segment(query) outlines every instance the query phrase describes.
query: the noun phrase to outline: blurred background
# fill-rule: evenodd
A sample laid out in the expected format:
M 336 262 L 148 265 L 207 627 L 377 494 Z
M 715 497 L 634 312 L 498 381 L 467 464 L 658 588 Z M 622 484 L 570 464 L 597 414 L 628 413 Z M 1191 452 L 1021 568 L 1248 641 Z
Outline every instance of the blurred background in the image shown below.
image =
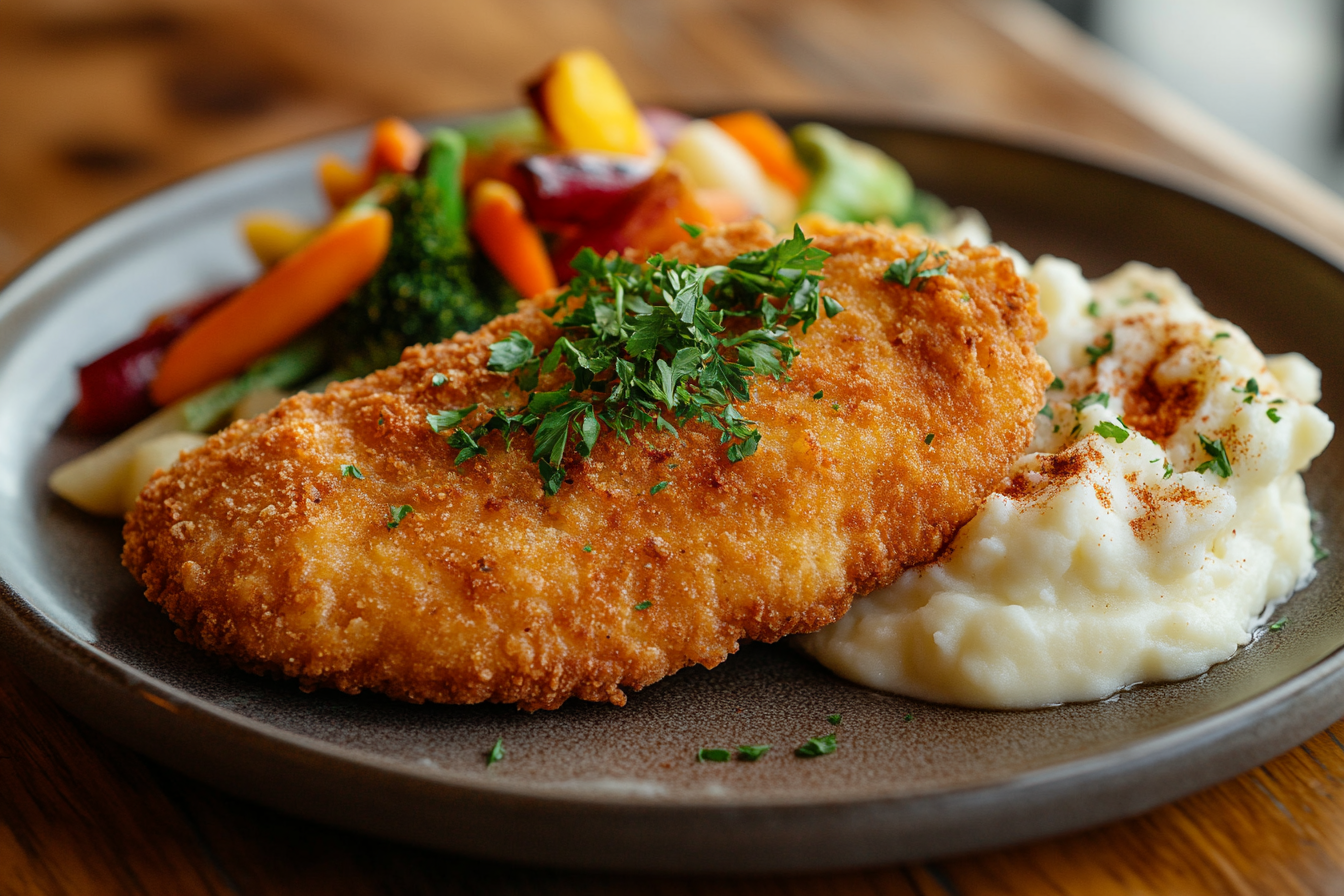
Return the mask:
M 383 0 L 377 4 L 331 0 L 0 0 L 0 277 L 10 273 L 61 235 L 129 198 L 221 161 L 390 113 L 410 115 L 515 104 L 519 84 L 559 50 L 588 45 L 608 55 L 639 100 L 703 110 L 745 106 L 953 119 L 984 128 L 1066 137 L 1161 161 L 1252 191 L 1328 231 L 1335 209 L 1318 213 L 1298 171 L 1336 190 L 1344 187 L 1341 0 L 796 0 Z
M 1344 5 L 1340 0 L 1050 0 L 1051 6 L 1161 82 L 1245 136 L 1277 154 L 1338 193 L 1344 187 Z

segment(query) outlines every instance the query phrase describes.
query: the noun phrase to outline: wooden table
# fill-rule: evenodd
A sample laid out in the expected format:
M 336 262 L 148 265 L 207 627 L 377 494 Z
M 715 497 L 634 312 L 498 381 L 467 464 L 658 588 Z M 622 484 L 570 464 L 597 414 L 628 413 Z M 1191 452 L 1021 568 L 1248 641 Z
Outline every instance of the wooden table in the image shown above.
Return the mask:
M 519 82 L 560 49 L 591 45 L 612 59 L 640 100 L 694 108 L 747 106 L 953 116 L 995 128 L 1043 130 L 1181 167 L 1271 207 L 1330 249 L 1344 253 L 1344 209 L 1331 195 L 1155 87 L 1032 0 L 843 0 L 475 0 L 402 0 L 341 4 L 325 0 L 4 0 L 0 19 L 0 277 L 97 214 L 154 187 L 230 158 L 389 113 L 408 115 L 513 103 Z M 1344 884 L 1344 721 L 1263 767 L 1133 820 L 1008 850 L 879 870 L 783 878 L 649 878 L 522 869 L 398 846 L 301 822 L 237 800 L 147 761 L 68 717 L 14 667 L 0 658 L 0 893 L 659 893 L 663 894 L 1336 893 Z

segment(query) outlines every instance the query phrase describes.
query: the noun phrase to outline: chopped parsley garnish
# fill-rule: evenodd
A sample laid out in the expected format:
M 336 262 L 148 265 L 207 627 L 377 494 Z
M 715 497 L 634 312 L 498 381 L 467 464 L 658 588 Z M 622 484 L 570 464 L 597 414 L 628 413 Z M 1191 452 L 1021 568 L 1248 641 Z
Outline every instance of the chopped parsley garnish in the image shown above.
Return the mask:
M 1086 351 L 1091 363 L 1095 363 L 1102 357 L 1112 352 L 1114 347 L 1114 338 L 1113 333 L 1109 332 L 1102 337 L 1102 342 L 1100 346 L 1087 346 Z
M 1105 408 L 1109 408 L 1109 394 L 1105 392 L 1091 393 L 1073 401 L 1071 404 L 1075 412 L 1080 414 L 1086 408 L 1093 405 L 1099 405 Z
M 354 464 L 343 464 L 340 468 L 342 477 L 348 477 L 356 479 L 363 480 L 364 477 L 360 470 Z
M 502 744 L 502 737 L 499 737 L 487 755 L 487 768 L 503 759 L 505 755 L 505 751 Z
M 1077 436 L 1081 430 L 1081 424 L 1075 424 L 1070 433 L 1070 437 Z
M 1125 442 L 1129 436 L 1129 431 L 1122 423 L 1119 425 L 1106 421 L 1102 421 L 1095 426 L 1093 431 L 1103 437 L 1112 439 L 1119 444 Z
M 969 293 L 964 292 L 960 296 L 960 300 L 964 303 L 969 303 L 973 300 Z
M 1233 470 L 1228 459 L 1225 448 L 1221 439 L 1211 441 L 1201 434 L 1196 433 L 1201 445 L 1210 458 L 1197 467 L 1196 471 L 1202 473 L 1209 470 L 1214 471 L 1220 478 L 1227 478 L 1233 475 Z
M 443 432 L 457 426 L 479 406 L 474 404 L 465 408 L 444 410 L 436 414 L 427 414 L 426 419 L 432 431 L 436 433 Z
M 414 512 L 410 505 L 389 505 L 390 515 L 390 520 L 387 524 L 388 529 L 394 529 L 398 527 L 401 521 L 407 516 Z
M 821 268 L 827 253 L 814 247 L 796 226 L 793 236 L 767 249 L 744 253 L 724 265 L 700 267 L 653 255 L 643 265 L 618 257 L 604 259 L 586 247 L 571 263 L 578 274 L 546 313 L 556 316 L 561 335 L 550 349 L 539 352 L 527 337 L 517 331 L 491 347 L 490 371 L 515 374 L 521 387 L 531 393 L 525 406 L 516 410 L 492 409 L 488 420 L 470 431 L 458 427 L 449 438 L 459 464 L 486 453 L 482 440 L 498 431 L 508 451 L 511 437 L 520 431 L 534 434 L 532 460 L 537 463 L 545 493 L 556 495 L 566 478 L 562 463 L 572 437 L 578 456 L 588 457 L 603 425 L 628 442 L 630 430 L 652 426 L 676 434 L 676 425 L 694 420 L 718 430 L 731 463 L 754 454 L 762 434 L 738 408 L 751 400 L 751 377 L 761 374 L 782 379 L 799 352 L 788 330 L 798 324 L 805 333 L 823 314 L 834 318 L 844 307 L 820 291 Z M 536 391 L 539 377 L 564 367 L 573 378 L 555 391 Z M 731 319 L 740 319 L 747 327 L 728 329 Z
M 1277 423 L 1281 421 L 1281 418 L 1276 408 L 1271 407 L 1266 410 L 1266 415 L 1272 422 Z
M 1282 630 L 1287 625 L 1289 620 L 1285 618 L 1277 621 L 1268 626 L 1268 631 L 1277 633 Z
M 830 754 L 835 752 L 837 748 L 836 735 L 832 733 L 825 735 L 811 738 L 805 743 L 795 749 L 795 755 L 804 758 L 812 758 Z
M 702 748 L 697 751 L 697 761 L 702 762 L 730 762 L 732 753 L 729 750 L 721 748 Z
M 1161 304 L 1161 299 L 1156 293 L 1150 290 L 1148 290 L 1143 293 L 1144 298 L 1156 304 Z
M 1174 472 L 1174 468 L 1169 461 L 1164 461 L 1164 468 L 1163 479 L 1165 480 L 1170 478 Z
M 824 396 L 824 390 L 819 390 L 811 397 L 815 400 L 821 400 Z
M 1258 381 L 1254 378 L 1249 378 L 1244 387 L 1232 387 L 1233 393 L 1244 393 L 1246 396 L 1242 403 L 1250 404 L 1259 393 Z
M 1054 413 L 1052 408 L 1049 403 L 1046 403 L 1038 413 L 1038 415 L 1044 416 L 1049 419 L 1054 419 Z
M 652 600 L 645 600 L 633 606 L 634 611 L 644 611 L 648 609 L 652 606 Z
M 904 717 L 904 721 L 908 722 L 913 720 L 913 713 L 907 713 Z
M 1086 311 L 1089 316 L 1095 318 L 1100 317 L 1100 308 L 1098 302 L 1095 300 L 1091 300 L 1086 307 Z
M 938 252 L 933 259 L 944 259 L 941 265 L 924 270 L 919 269 L 930 256 L 927 248 L 912 259 L 899 259 L 892 261 L 882 277 L 885 281 L 898 283 L 908 288 L 917 281 L 922 281 L 937 276 L 947 276 L 948 263 L 945 259 L 946 252 Z M 919 282 L 915 288 L 922 288 L 923 283 Z
M 593 550 L 592 544 L 585 544 L 582 549 L 585 552 L 591 553 Z
M 1311 542 L 1314 552 L 1313 562 L 1318 562 L 1330 556 L 1330 551 L 1321 547 L 1318 533 L 1313 533 L 1311 537 Z
M 1047 388 L 1049 390 L 1061 390 L 1065 388 L 1065 383 L 1057 375 Z
M 436 388 L 441 387 L 446 384 L 447 380 L 446 376 L 441 373 L 434 373 L 431 379 L 432 386 Z
M 771 749 L 771 745 L 767 744 L 760 745 L 739 745 L 737 748 L 739 758 L 745 761 L 755 761 L 763 756 Z
M 931 445 L 935 438 L 935 433 L 928 433 L 924 438 L 924 443 L 927 445 Z
M 827 720 L 831 725 L 838 726 L 841 724 L 842 717 L 839 713 L 835 714 L 828 715 Z
M 679 221 L 679 225 L 693 238 L 697 238 L 704 232 L 704 228 L 698 225 L 689 222 Z
M 1216 341 L 1220 339 L 1230 338 L 1230 333 L 1224 331 L 1216 333 L 1213 337 L 1213 340 Z
M 833 402 L 831 406 L 834 411 L 838 412 L 841 408 L 838 402 Z
M 670 482 L 665 480 L 666 481 L 661 481 L 652 486 L 649 490 L 649 495 L 655 495 L 667 488 L 670 484 Z

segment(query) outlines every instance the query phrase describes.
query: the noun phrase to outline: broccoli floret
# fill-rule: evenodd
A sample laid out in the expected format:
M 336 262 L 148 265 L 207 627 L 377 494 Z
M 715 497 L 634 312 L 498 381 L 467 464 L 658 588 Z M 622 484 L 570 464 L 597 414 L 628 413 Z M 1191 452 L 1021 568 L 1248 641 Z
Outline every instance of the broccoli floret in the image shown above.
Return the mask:
M 328 319 L 338 370 L 335 378 L 356 377 L 397 362 L 404 346 L 437 342 L 461 330 L 473 330 L 511 307 L 518 297 L 492 283 L 472 278 L 481 271 L 466 233 L 461 178 L 466 143 L 458 132 L 441 128 L 432 137 L 422 175 L 395 177 L 384 185 L 392 197 L 383 201 L 394 219 L 389 252 L 377 273 Z

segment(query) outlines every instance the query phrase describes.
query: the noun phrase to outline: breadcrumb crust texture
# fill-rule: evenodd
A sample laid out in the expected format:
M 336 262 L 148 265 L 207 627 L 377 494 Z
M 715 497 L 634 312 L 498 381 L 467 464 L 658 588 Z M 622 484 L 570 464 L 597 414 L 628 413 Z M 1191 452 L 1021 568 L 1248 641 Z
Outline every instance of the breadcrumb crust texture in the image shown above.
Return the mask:
M 544 348 L 558 335 L 538 302 L 439 345 L 411 347 L 396 367 L 288 400 L 260 418 L 237 422 L 149 482 L 126 523 L 123 562 L 177 626 L 180 638 L 254 673 L 290 675 L 306 689 L 374 690 L 407 701 L 516 703 L 523 709 L 556 708 L 570 697 L 623 704 L 625 695 L 695 662 L 713 668 L 747 638 L 768 642 L 822 627 L 846 612 L 853 597 L 889 582 L 906 567 L 931 559 L 974 512 L 1025 447 L 1051 374 L 1032 346 L 1045 332 L 1033 291 L 994 248 L 951 249 L 947 274 L 906 288 L 881 278 L 891 260 L 918 255 L 927 240 L 880 226 L 833 226 L 812 235 L 828 253 L 824 290 L 847 309 L 796 337 L 802 350 L 786 382 L 758 378 L 745 413 L 763 432 L 757 454 L 732 465 L 713 430 L 691 423 L 676 436 L 648 429 L 624 443 L 605 430 L 589 459 L 566 455 L 566 483 L 557 497 L 544 496 L 526 434 L 508 451 L 490 435 L 488 455 L 455 467 L 456 450 L 428 428 L 425 414 L 468 405 L 515 406 L 524 399 L 514 381 L 486 370 L 490 345 L 516 329 Z M 717 264 L 775 239 L 765 225 L 739 225 L 709 233 L 673 252 L 688 263 Z M 392 529 L 390 508 L 404 503 L 415 509 Z M 341 477 L 342 464 L 355 464 L 365 478 Z

